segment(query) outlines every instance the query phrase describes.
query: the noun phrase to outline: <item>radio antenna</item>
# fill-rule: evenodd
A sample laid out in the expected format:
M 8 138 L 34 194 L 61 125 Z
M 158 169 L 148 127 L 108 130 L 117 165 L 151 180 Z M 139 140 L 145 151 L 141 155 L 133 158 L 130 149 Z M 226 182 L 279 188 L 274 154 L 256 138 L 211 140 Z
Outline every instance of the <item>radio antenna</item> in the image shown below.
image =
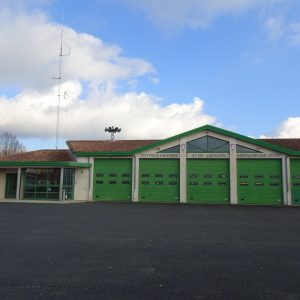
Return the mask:
M 61 29 L 60 42 L 59 58 L 58 63 L 58 75 L 57 77 L 53 77 L 53 79 L 58 81 L 58 87 L 57 85 L 58 90 L 57 99 L 57 109 L 56 128 L 56 142 L 55 146 L 57 150 L 58 148 L 59 135 L 60 117 L 60 109 L 61 97 L 65 95 L 65 92 L 63 95 L 61 94 L 62 76 L 62 67 L 63 57 L 65 56 L 69 56 L 70 54 L 70 47 L 68 53 L 64 54 L 63 49 L 63 28 Z

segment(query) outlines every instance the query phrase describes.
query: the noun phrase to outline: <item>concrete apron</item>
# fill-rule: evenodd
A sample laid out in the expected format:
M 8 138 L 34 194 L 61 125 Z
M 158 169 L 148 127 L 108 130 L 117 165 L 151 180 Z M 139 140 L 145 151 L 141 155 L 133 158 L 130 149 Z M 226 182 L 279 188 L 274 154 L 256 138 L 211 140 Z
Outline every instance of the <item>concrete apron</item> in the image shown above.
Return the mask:
M 85 200 L 71 200 L 65 201 L 51 200 L 53 201 L 47 200 L 19 200 L 3 199 L 5 200 L 1 200 L 0 203 L 37 203 L 42 204 L 40 203 L 47 204 L 67 204 L 82 203 L 89 202 L 91 201 Z

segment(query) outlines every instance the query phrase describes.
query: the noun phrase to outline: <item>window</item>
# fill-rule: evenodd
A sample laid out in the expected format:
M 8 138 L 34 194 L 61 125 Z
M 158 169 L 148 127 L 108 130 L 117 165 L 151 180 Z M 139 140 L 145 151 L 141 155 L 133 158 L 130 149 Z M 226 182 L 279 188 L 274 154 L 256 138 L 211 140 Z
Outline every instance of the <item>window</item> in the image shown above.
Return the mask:
M 129 174 L 125 173 L 127 174 L 122 174 L 122 177 L 130 177 L 130 174 Z
M 240 175 L 239 178 L 248 178 L 248 175 Z
M 73 200 L 74 198 L 74 189 L 75 173 L 75 169 L 69 168 L 65 168 L 64 170 L 63 189 L 65 192 L 65 200 Z M 103 181 L 102 182 L 103 184 Z
M 102 173 L 96 173 L 96 177 L 103 177 L 105 175 Z
M 189 174 L 189 178 L 197 178 L 199 176 L 196 174 Z
M 175 181 L 171 181 L 170 180 L 169 185 L 177 185 L 177 182 Z
M 96 181 L 96 184 L 103 184 L 103 181 Z
M 158 178 L 163 177 L 163 174 L 155 174 L 155 177 Z
M 261 153 L 261 152 L 250 148 L 239 145 L 236 145 L 236 152 L 239 153 Z
M 208 186 L 212 185 L 212 182 L 204 182 L 205 187 L 206 186 Z
M 155 181 L 155 184 L 158 185 L 163 185 L 163 182 L 161 181 Z
M 122 181 L 122 184 L 130 184 L 130 181 Z
M 113 173 L 109 174 L 109 177 L 117 177 L 117 174 Z
M 159 153 L 180 153 L 180 146 L 178 145 L 175 146 L 158 152 Z
M 229 153 L 229 142 L 209 136 L 204 136 L 204 137 L 190 141 L 187 144 L 187 152 L 190 153 Z
M 24 199 L 41 200 L 59 200 L 60 175 L 61 169 L 57 168 L 29 168 L 25 169 L 24 176 L 25 177 L 24 184 Z
M 227 175 L 225 174 L 220 174 L 219 173 L 218 178 L 227 178 Z
M 142 177 L 150 177 L 150 175 L 148 174 L 142 174 L 141 178 Z
M 169 174 L 169 178 L 177 178 L 179 176 L 176 174 Z
M 257 179 L 263 179 L 265 177 L 262 175 L 255 175 L 254 177 Z
M 117 184 L 117 182 L 115 181 L 109 181 L 109 184 Z
M 226 186 L 228 184 L 225 182 L 218 182 L 218 185 L 221 186 Z
M 249 185 L 248 182 L 240 182 L 240 186 L 248 186 Z
M 212 174 L 204 174 L 203 177 L 206 178 L 212 178 Z
M 189 185 L 198 185 L 198 182 L 189 182 Z
M 257 182 L 256 181 L 255 186 L 264 186 L 264 183 L 262 182 Z
M 146 185 L 150 184 L 149 183 L 149 181 L 142 181 L 141 184 Z

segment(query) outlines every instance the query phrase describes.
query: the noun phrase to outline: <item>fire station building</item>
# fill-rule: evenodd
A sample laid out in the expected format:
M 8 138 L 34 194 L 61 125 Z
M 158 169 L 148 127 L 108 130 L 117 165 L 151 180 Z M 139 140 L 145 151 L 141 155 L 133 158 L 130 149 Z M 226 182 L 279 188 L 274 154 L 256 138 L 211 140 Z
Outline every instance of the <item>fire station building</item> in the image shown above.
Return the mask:
M 119 140 L 115 141 L 99 140 L 79 140 L 67 141 L 68 150 L 44 150 L 32 151 L 0 158 L 0 200 L 33 201 L 106 201 L 171 203 L 285 205 L 300 205 L 300 139 L 255 139 L 209 125 L 207 125 L 161 140 Z

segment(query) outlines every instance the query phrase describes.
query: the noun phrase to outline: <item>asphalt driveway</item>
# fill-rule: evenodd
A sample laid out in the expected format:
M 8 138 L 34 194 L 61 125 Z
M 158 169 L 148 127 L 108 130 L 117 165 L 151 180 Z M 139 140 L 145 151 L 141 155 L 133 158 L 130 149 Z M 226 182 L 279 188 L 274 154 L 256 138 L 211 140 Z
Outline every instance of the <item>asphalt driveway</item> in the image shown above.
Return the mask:
M 88 203 L 63 205 L 41 204 L 2 204 L 0 206 L 0 299 L 141 299 L 300 299 L 300 208 L 276 207 L 201 206 L 195 205 L 132 204 Z

